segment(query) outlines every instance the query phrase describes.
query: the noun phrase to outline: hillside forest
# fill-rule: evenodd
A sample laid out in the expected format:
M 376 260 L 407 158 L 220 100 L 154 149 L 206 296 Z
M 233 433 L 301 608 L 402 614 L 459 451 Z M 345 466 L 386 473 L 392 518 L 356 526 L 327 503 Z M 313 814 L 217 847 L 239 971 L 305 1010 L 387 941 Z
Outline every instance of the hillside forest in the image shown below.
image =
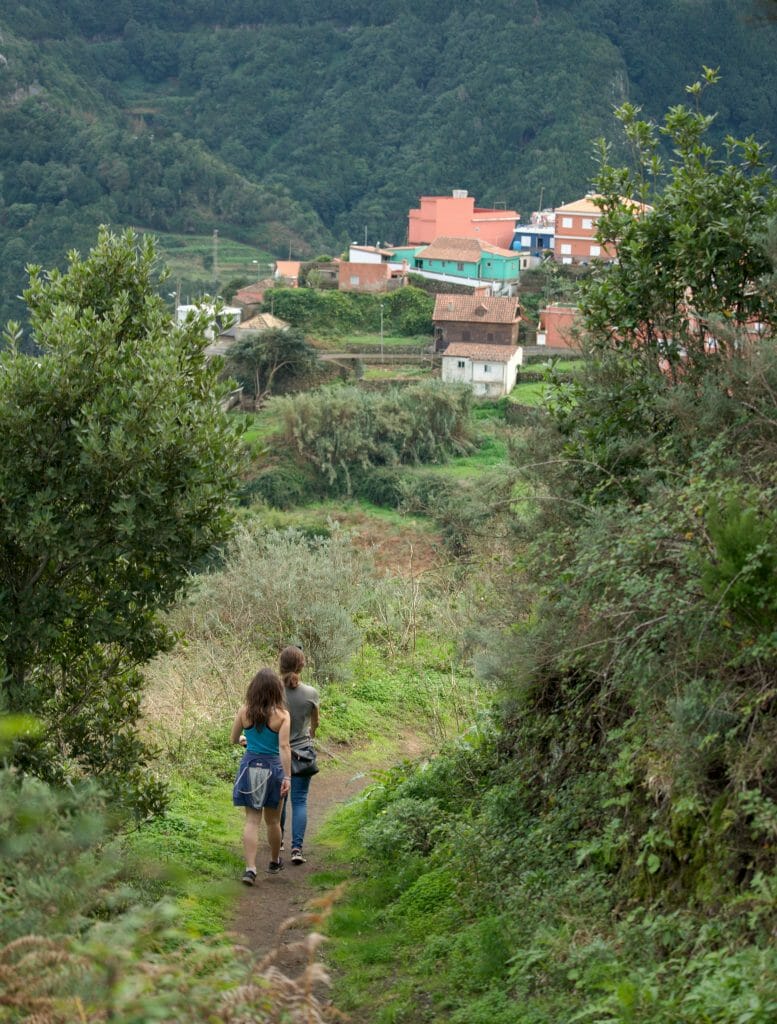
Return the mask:
M 248 279 L 271 260 L 340 253 L 350 240 L 402 242 L 417 197 L 466 187 L 480 204 L 518 209 L 526 219 L 532 210 L 573 200 L 588 191 L 595 168 L 591 140 L 601 136 L 622 147 L 611 117 L 612 106 L 631 101 L 653 120 L 684 98 L 683 88 L 705 64 L 722 75 L 713 139 L 756 133 L 768 145 L 776 139 L 774 73 L 775 27 L 770 4 L 732 0 L 477 0 L 469 4 L 401 3 L 379 5 L 350 0 L 329 6 L 294 0 L 280 7 L 262 0 L 97 3 L 93 0 L 6 0 L 0 14 L 0 322 L 24 319 L 25 264 L 62 267 L 71 247 L 85 253 L 95 242 L 99 224 L 152 232 L 160 238 L 163 256 L 176 268 L 168 293 L 222 293 L 233 278 Z M 220 255 L 210 241 L 215 230 L 223 242 Z

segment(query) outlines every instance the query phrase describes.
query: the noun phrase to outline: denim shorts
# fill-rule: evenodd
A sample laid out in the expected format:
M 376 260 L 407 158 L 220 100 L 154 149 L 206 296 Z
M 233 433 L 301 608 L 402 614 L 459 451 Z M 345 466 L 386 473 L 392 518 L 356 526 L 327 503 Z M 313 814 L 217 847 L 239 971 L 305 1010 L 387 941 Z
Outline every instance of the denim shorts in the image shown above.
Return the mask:
M 273 809 L 278 808 L 281 798 L 281 788 L 284 776 L 281 760 L 278 755 L 259 754 L 246 752 L 241 760 L 233 788 L 233 804 L 257 810 L 267 807 Z

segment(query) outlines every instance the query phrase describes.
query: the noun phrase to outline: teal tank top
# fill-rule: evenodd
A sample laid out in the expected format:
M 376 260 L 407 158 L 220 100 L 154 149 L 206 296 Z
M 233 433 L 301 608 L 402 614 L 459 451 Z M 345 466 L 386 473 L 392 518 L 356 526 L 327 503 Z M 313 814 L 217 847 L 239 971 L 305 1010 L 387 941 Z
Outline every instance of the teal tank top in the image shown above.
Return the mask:
M 279 755 L 279 738 L 278 733 L 270 728 L 266 723 L 257 729 L 254 725 L 244 729 L 247 744 L 246 748 L 249 753 L 275 755 Z

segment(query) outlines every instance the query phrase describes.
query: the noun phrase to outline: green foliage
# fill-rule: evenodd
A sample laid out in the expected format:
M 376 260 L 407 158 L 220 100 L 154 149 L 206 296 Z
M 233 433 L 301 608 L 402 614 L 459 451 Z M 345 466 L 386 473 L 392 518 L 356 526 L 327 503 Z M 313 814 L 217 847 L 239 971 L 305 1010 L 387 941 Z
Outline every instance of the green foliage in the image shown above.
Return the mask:
M 269 329 L 237 340 L 230 347 L 225 358 L 225 370 L 236 378 L 257 401 L 261 401 L 278 389 L 287 390 L 314 372 L 319 363 L 317 351 L 306 341 L 303 332 L 293 329 Z
M 18 352 L 11 328 L 0 374 L 0 420 L 4 441 L 0 463 L 4 499 L 0 519 L 4 556 L 0 573 L 0 630 L 5 671 L 1 696 L 9 710 L 38 714 L 47 724 L 41 740 L 19 740 L 15 760 L 55 779 L 83 772 L 103 774 L 118 796 L 142 810 L 159 802 L 160 793 L 145 771 L 148 755 L 134 731 L 142 690 L 136 667 L 167 646 L 169 638 L 157 615 L 174 602 L 193 568 L 225 534 L 231 521 L 230 496 L 239 462 L 239 439 L 220 410 L 216 371 L 205 363 L 204 317 L 175 329 L 163 301 L 154 295 L 155 253 L 150 240 L 139 244 L 131 233 L 117 239 L 104 230 L 96 247 L 84 260 L 72 252 L 66 274 L 32 268 L 26 298 L 40 355 L 34 358 Z
M 470 422 L 471 391 L 464 387 L 453 387 L 431 383 L 380 393 L 369 393 L 350 387 L 297 396 L 294 400 L 277 399 L 284 421 L 283 440 L 297 457 L 309 463 L 327 484 L 343 493 L 353 493 L 354 475 L 374 467 L 427 462 L 443 461 L 453 452 L 466 450 L 470 444 L 471 429 Z
M 249 521 L 238 530 L 225 551 L 223 566 L 198 579 L 191 610 L 182 624 L 191 638 L 207 636 L 218 642 L 237 635 L 246 649 L 278 651 L 293 640 L 302 644 L 316 679 L 322 682 L 345 673 L 360 633 L 355 617 L 367 601 L 370 582 L 364 559 L 352 548 L 346 536 L 333 528 L 328 536 L 305 536 L 296 530 L 268 531 Z
M 461 643 L 477 644 L 477 664 L 500 691 L 494 715 L 419 769 L 391 772 L 368 792 L 351 827 L 350 855 L 362 872 L 355 900 L 377 931 L 391 926 L 405 971 L 404 982 L 379 998 L 410 1020 L 409 987 L 428 1007 L 428 1017 L 458 1022 L 513 1021 L 517 1005 L 526 1024 L 565 1020 L 603 1024 L 720 1024 L 769 1020 L 775 1011 L 775 886 L 777 683 L 774 487 L 777 360 L 770 342 L 708 356 L 692 350 L 695 325 L 686 324 L 689 359 L 682 372 L 660 372 L 658 345 L 634 343 L 643 319 L 677 313 L 692 289 L 699 319 L 731 310 L 732 331 L 754 312 L 773 328 L 773 266 L 762 230 L 774 193 L 754 144 L 729 142 L 727 163 L 716 163 L 701 140 L 708 119 L 676 107 L 668 119 L 676 149 L 674 166 L 652 214 L 634 220 L 613 198 L 633 179 L 614 172 L 605 183 L 612 234 L 627 245 L 620 265 L 594 269 L 585 292 L 593 353 L 573 382 L 548 382 L 548 414 L 527 425 L 510 449 L 516 471 L 535 488 L 512 533 L 516 558 L 504 573 L 491 563 L 491 588 Z M 352 970 L 359 952 L 345 933 L 335 943 Z M 648 145 L 653 132 L 631 120 L 633 142 Z M 440 491 L 427 480 L 429 505 L 445 505 Z M 350 993 L 359 1006 L 376 997 L 373 991 Z M 715 212 L 706 224 L 701 197 Z M 717 228 L 728 222 L 729 247 Z M 451 885 L 435 885 L 441 871 Z
M 676 371 L 687 375 L 714 371 L 721 361 L 708 358 L 707 338 L 714 336 L 719 352 L 746 344 L 746 326 L 756 320 L 773 325 L 777 312 L 770 292 L 753 286 L 773 269 L 764 241 L 768 221 L 777 209 L 777 194 L 764 147 L 751 136 L 742 140 L 726 137 L 724 158 L 717 156 L 707 138 L 715 118 L 685 106 L 671 107 L 660 129 L 638 117 L 640 109 L 627 103 L 616 112 L 634 152 L 634 168 L 610 166 L 608 145 L 601 143 L 601 167 L 595 184 L 603 214 L 598 226 L 599 241 L 617 243 L 618 262 L 583 282 L 581 308 L 593 345 L 617 347 L 657 362 L 662 355 Z M 695 97 L 718 80 L 715 72 L 705 68 L 704 80 L 688 88 Z M 672 155 L 666 167 L 658 146 L 662 134 L 672 145 Z M 622 200 L 624 196 L 652 205 L 650 212 L 636 212 Z
M 108 828 L 105 805 L 94 785 L 76 785 L 59 792 L 39 780 L 0 770 L 0 873 L 4 883 L 0 899 L 0 986 L 4 1021 L 13 1024 L 34 1018 L 93 1023 L 107 1019 L 127 1021 L 174 1020 L 187 1024 L 216 1018 L 232 1024 L 248 1019 L 263 1024 L 273 1024 L 304 1008 L 305 1019 L 322 1022 L 321 1006 L 293 983 L 281 986 L 258 967 L 244 949 L 235 948 L 222 938 L 204 939 L 191 934 L 172 900 L 146 903 L 126 883 L 127 857 Z M 174 831 L 175 818 L 168 823 L 168 840 Z M 134 863 L 136 875 L 144 870 Z M 173 842 L 168 847 L 180 852 Z
M 383 328 L 386 335 L 394 333 L 409 337 L 421 334 L 432 335 L 431 317 L 435 301 L 419 288 L 407 287 L 385 294 L 370 294 L 323 291 L 301 288 L 273 288 L 266 293 L 262 309 L 273 313 L 299 328 L 343 332 L 361 329 L 379 332 L 382 312 Z

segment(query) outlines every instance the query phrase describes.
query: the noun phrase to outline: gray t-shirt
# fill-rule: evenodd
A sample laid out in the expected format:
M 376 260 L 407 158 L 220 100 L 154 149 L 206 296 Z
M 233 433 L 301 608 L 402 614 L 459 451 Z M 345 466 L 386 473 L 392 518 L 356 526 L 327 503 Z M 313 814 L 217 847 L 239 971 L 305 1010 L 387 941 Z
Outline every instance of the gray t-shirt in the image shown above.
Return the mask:
M 315 688 L 301 682 L 295 688 L 285 687 L 286 700 L 291 719 L 290 738 L 290 743 L 292 747 L 307 740 L 310 734 L 310 724 L 312 709 L 319 706 L 319 694 Z

